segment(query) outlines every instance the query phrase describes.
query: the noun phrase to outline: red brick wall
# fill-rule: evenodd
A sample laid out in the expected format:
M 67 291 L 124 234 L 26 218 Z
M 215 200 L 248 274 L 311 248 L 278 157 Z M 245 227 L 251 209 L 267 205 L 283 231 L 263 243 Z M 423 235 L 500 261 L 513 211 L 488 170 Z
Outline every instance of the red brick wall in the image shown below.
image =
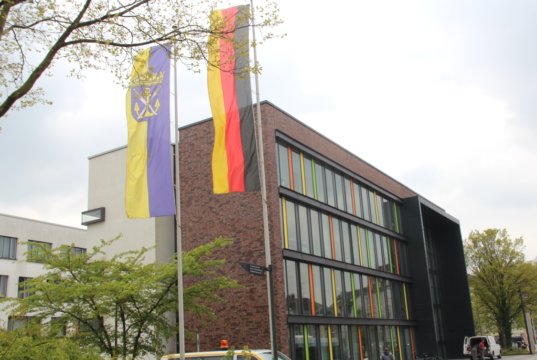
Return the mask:
M 268 316 L 267 287 L 265 278 L 247 274 L 238 263 L 243 262 L 265 265 L 261 198 L 261 193 L 238 193 L 223 195 L 212 195 L 211 156 L 214 133 L 212 121 L 204 121 L 182 129 L 180 139 L 181 215 L 183 250 L 187 250 L 220 236 L 234 237 L 234 244 L 215 256 L 227 260 L 222 272 L 238 281 L 245 287 L 225 292 L 228 301 L 214 306 L 218 319 L 201 323 L 187 316 L 185 328 L 194 334 L 200 333 L 201 350 L 217 350 L 219 339 L 227 339 L 231 347 L 240 348 L 246 345 L 252 348 L 270 348 L 270 334 Z M 402 198 L 416 195 L 412 191 L 293 118 L 269 103 L 262 103 L 262 111 L 265 165 L 272 263 L 274 270 L 278 342 L 280 351 L 288 353 L 288 333 L 284 292 L 282 247 L 280 224 L 275 132 L 279 130 L 300 143 L 320 153 L 351 171 Z M 187 340 L 187 351 L 195 351 L 195 340 Z M 190 279 L 185 279 L 185 286 L 189 283 Z

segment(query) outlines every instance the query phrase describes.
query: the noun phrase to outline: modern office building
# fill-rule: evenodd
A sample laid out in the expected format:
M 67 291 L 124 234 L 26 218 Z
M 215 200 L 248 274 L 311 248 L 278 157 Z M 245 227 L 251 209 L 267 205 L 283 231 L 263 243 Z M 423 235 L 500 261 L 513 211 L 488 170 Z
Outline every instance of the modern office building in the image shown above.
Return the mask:
M 269 102 L 261 104 L 269 232 L 278 348 L 295 359 L 378 359 L 383 348 L 388 347 L 396 360 L 410 360 L 422 352 L 455 358 L 460 357 L 462 338 L 474 332 L 461 234 L 458 221 L 430 201 L 307 126 Z M 240 282 L 244 287 L 223 292 L 228 301 L 214 304 L 218 318 L 201 322 L 187 316 L 187 351 L 217 349 L 220 340 L 225 339 L 236 348 L 270 348 L 269 293 L 265 278 L 247 273 L 240 263 L 265 265 L 265 250 L 261 196 L 260 192 L 234 193 L 223 195 L 212 195 L 211 156 L 213 141 L 213 123 L 209 119 L 180 128 L 180 225 L 183 250 L 187 250 L 220 236 L 233 237 L 234 244 L 215 255 L 226 260 L 222 272 Z M 88 238 L 110 238 L 122 233 L 124 248 L 155 244 L 153 261 L 166 261 L 175 250 L 174 219 L 170 217 L 129 221 L 124 214 L 125 147 L 90 158 L 89 209 L 107 213 L 88 226 Z
M 0 214 L 0 297 L 25 297 L 28 293 L 28 287 L 23 283 L 27 280 L 43 274 L 45 270 L 42 264 L 35 257 L 36 251 L 40 251 L 40 246 L 57 247 L 64 245 L 74 245 L 73 250 L 77 253 L 86 251 L 87 247 L 86 233 L 84 229 L 71 227 L 4 214 Z M 11 318 L 6 311 L 0 310 L 0 328 L 7 329 L 13 329 L 23 325 L 28 321 L 28 317 Z

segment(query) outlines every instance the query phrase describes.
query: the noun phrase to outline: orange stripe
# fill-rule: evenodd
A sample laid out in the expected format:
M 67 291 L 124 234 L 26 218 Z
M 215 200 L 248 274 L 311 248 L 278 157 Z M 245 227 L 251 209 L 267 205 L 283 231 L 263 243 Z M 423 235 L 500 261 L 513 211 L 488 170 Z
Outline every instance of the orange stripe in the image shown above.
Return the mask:
M 371 279 L 372 278 L 368 277 L 368 283 L 370 302 L 371 315 L 373 319 L 375 318 L 375 314 L 373 298 L 372 287 L 371 283 Z
M 293 166 L 292 155 L 292 151 L 290 147 L 288 147 L 288 162 L 289 166 L 290 182 L 290 189 L 293 190 L 294 190 L 294 179 Z
M 361 327 L 358 327 L 359 346 L 360 350 L 360 359 L 363 360 L 364 358 L 363 349 L 362 334 Z

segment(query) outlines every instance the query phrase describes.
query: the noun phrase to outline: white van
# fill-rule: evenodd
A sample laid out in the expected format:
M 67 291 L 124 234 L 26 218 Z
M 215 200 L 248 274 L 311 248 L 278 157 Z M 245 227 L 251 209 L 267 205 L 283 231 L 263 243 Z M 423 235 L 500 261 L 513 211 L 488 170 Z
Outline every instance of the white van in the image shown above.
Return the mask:
M 241 350 L 227 351 L 223 350 L 221 351 L 193 352 L 185 354 L 185 359 L 194 360 L 272 360 L 272 350 Z M 161 360 L 175 359 L 179 359 L 181 358 L 180 354 L 171 354 L 162 356 Z M 278 360 L 291 360 L 291 359 L 278 351 Z
M 465 337 L 463 344 L 463 356 L 465 357 L 478 359 L 477 358 L 479 354 L 479 350 L 478 350 L 481 339 L 483 339 L 485 343 L 485 352 L 484 357 L 488 357 L 492 360 L 496 357 L 499 359 L 501 358 L 501 345 L 497 344 L 493 336 L 486 336 L 476 335 L 478 336 Z

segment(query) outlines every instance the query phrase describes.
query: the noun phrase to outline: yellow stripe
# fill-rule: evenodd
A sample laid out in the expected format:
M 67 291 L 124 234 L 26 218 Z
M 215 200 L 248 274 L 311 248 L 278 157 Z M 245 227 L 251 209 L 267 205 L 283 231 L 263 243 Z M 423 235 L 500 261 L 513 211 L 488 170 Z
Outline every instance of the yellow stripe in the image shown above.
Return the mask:
M 397 337 L 399 353 L 399 359 L 403 359 L 403 355 L 402 350 L 403 345 L 401 341 L 400 332 L 400 328 L 398 327 L 396 327 L 397 333 Z
M 406 319 L 409 320 L 409 315 L 407 299 L 406 285 L 404 284 L 403 283 L 404 299 L 405 309 L 406 315 Z
M 300 161 L 301 171 L 302 185 L 302 189 L 303 195 L 306 195 L 306 181 L 305 177 L 304 160 L 303 153 L 300 153 Z
M 286 204 L 286 199 L 284 198 L 282 198 L 282 215 L 283 219 L 284 239 L 284 248 L 288 249 L 289 248 L 288 237 L 287 219 Z
M 212 156 L 213 192 L 217 194 L 225 193 L 229 193 L 228 170 L 228 165 L 225 134 L 226 134 L 226 117 L 220 70 L 213 66 L 208 66 L 208 91 L 214 126 L 214 144 Z M 210 35 L 209 42 L 209 62 L 212 64 L 220 64 L 220 48 L 218 44 L 219 38 Z M 216 10 L 211 13 L 211 24 L 217 25 L 223 23 L 223 16 L 221 10 Z
M 127 166 L 126 181 L 125 204 L 126 213 L 129 218 L 144 218 L 149 217 L 149 198 L 147 180 L 147 122 L 137 122 L 132 115 L 131 90 L 129 87 L 126 98 L 126 109 L 128 133 Z M 131 73 L 131 79 L 140 74 L 147 73 L 147 69 L 151 48 L 147 48 L 137 55 L 134 60 L 133 69 Z

